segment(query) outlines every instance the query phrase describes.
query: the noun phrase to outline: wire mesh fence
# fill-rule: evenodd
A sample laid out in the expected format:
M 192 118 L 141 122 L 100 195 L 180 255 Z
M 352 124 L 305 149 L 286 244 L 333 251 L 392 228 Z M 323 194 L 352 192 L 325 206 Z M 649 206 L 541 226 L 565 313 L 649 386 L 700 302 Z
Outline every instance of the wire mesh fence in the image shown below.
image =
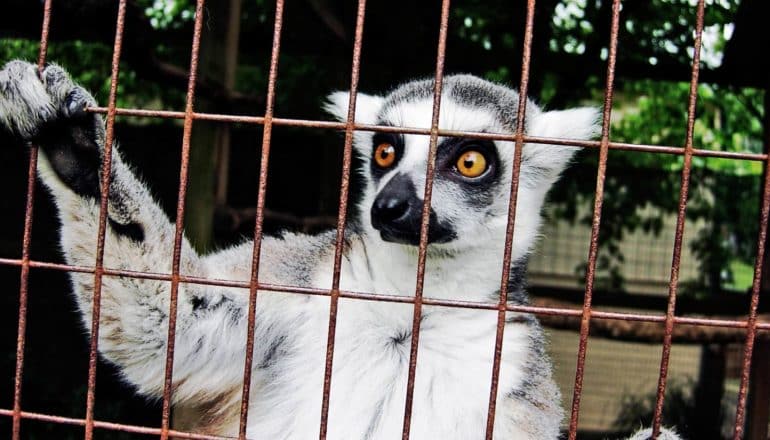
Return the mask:
M 436 53 L 431 125 L 429 129 L 368 125 L 355 123 L 356 94 L 359 80 L 366 1 L 358 1 L 350 77 L 350 99 L 345 123 L 276 117 L 274 110 L 284 14 L 284 0 L 276 0 L 272 49 L 264 112 L 257 116 L 195 112 L 199 52 L 204 16 L 204 0 L 196 3 L 185 111 L 165 111 L 118 107 L 116 103 L 127 0 L 120 0 L 115 29 L 110 92 L 107 106 L 87 109 L 105 115 L 107 131 L 102 173 L 97 255 L 94 266 L 80 266 L 36 260 L 30 256 L 37 148 L 30 148 L 25 218 L 21 258 L 0 258 L 0 264 L 20 267 L 19 311 L 13 405 L 11 409 L 0 408 L 0 416 L 12 418 L 12 439 L 21 439 L 21 419 L 84 426 L 86 439 L 92 439 L 95 428 L 153 435 L 163 438 L 218 439 L 223 437 L 172 430 L 170 422 L 172 394 L 177 297 L 181 283 L 241 288 L 249 290 L 248 330 L 238 438 L 246 438 L 258 292 L 271 291 L 330 297 L 330 304 L 323 394 L 319 438 L 327 437 L 338 303 L 341 298 L 412 304 L 414 308 L 402 435 L 406 440 L 410 433 L 415 374 L 419 364 L 420 325 L 423 305 L 498 311 L 497 328 L 485 437 L 491 440 L 495 421 L 502 346 L 507 312 L 581 317 L 575 361 L 575 372 L 568 429 L 570 440 L 577 438 L 586 369 L 586 357 L 592 320 L 642 321 L 662 324 L 665 328 L 655 393 L 653 437 L 659 435 L 668 381 L 673 332 L 676 325 L 723 327 L 746 329 L 733 428 L 733 439 L 743 438 L 753 350 L 758 332 L 770 330 L 770 323 L 757 320 L 770 202 L 770 177 L 766 174 L 763 182 L 761 215 L 748 318 L 736 320 L 686 317 L 675 314 L 693 157 L 714 157 L 762 162 L 766 167 L 768 154 L 706 150 L 693 144 L 693 135 L 706 1 L 697 1 L 697 21 L 692 24 L 694 35 L 686 139 L 683 146 L 623 143 L 613 141 L 610 134 L 619 28 L 621 24 L 621 0 L 613 0 L 605 80 L 601 137 L 594 141 L 542 138 L 526 135 L 524 126 L 536 3 L 529 0 L 523 38 L 520 93 L 515 134 L 452 131 L 438 128 L 451 1 L 443 0 Z M 429 298 L 423 295 L 430 206 L 439 136 L 459 136 L 475 139 L 512 141 L 516 144 L 499 301 L 486 303 Z M 519 306 L 507 302 L 522 149 L 528 144 L 542 143 L 586 148 L 598 152 L 592 226 L 589 243 L 582 308 Z M 425 135 L 431 138 L 418 254 L 417 281 L 413 297 L 340 290 L 340 278 L 348 205 L 354 132 L 358 130 Z M 595 310 L 592 304 L 608 154 L 612 149 L 682 156 L 683 162 L 665 314 L 619 312 Z M 268 284 L 259 280 L 259 272 L 272 130 L 276 126 L 303 127 L 345 131 L 332 285 L 328 289 Z M 213 279 L 183 273 L 180 269 L 192 127 L 197 120 L 258 125 L 263 129 L 251 276 L 249 281 Z M 183 120 L 182 152 L 177 201 L 173 257 L 170 273 L 142 272 L 104 266 L 104 253 L 112 146 L 116 116 L 175 119 Z M 101 288 L 104 277 L 128 277 L 167 281 L 171 286 L 167 352 L 160 427 L 152 427 L 101 421 L 94 418 Z M 83 419 L 25 411 L 22 405 L 29 274 L 31 268 L 93 274 L 94 289 L 86 407 Z M 56 19 L 51 0 L 45 2 L 38 67 L 45 66 L 50 21 Z

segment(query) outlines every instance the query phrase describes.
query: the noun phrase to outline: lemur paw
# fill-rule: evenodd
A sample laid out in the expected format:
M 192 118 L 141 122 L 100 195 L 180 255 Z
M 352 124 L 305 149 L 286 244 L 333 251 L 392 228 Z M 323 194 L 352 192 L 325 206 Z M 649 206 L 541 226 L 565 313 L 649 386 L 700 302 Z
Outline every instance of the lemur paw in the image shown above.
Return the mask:
M 25 140 L 31 140 L 38 136 L 45 125 L 58 119 L 78 117 L 84 115 L 86 107 L 96 105 L 94 98 L 83 88 L 75 84 L 62 68 L 54 64 L 47 65 L 39 76 L 37 66 L 24 61 L 14 60 L 6 64 L 0 72 L 0 123 L 13 134 Z
M 105 132 L 103 121 L 100 115 L 86 112 L 86 108 L 97 104 L 94 98 L 83 88 L 74 83 L 65 70 L 54 64 L 47 65 L 39 74 L 36 66 L 30 63 L 16 60 L 7 63 L 0 72 L 0 125 L 21 141 L 31 141 L 42 149 L 47 160 L 42 161 L 39 169 L 44 180 L 52 170 L 62 183 L 79 195 L 97 198 L 99 194 L 99 175 Z

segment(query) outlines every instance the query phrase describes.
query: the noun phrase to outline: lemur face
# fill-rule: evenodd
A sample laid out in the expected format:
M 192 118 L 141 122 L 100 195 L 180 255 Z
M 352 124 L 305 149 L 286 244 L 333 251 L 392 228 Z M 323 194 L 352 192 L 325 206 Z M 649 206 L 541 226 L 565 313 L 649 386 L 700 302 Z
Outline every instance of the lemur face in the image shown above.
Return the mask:
M 464 232 L 466 220 L 472 220 L 472 216 L 487 211 L 493 201 L 491 196 L 498 191 L 502 169 L 495 142 L 460 138 L 440 138 L 438 144 L 432 208 L 430 212 L 429 243 L 448 243 L 458 239 L 458 233 Z M 371 224 L 385 241 L 415 245 L 419 243 L 421 218 L 423 210 L 424 178 L 427 157 L 425 153 L 430 137 L 423 136 L 376 133 L 372 137 L 371 157 L 369 161 L 369 177 L 376 194 L 369 210 Z M 470 214 L 471 218 L 463 217 L 463 211 Z
M 439 136 L 432 196 L 428 240 L 433 246 L 452 252 L 489 245 L 490 240 L 501 242 L 506 226 L 515 145 L 511 142 Z M 361 202 L 362 226 L 386 242 L 415 247 L 419 243 L 430 136 L 357 131 L 354 142 L 357 153 L 364 159 L 363 173 L 366 181 L 366 190 Z M 439 127 L 448 130 L 509 134 L 515 131 L 518 94 L 510 89 L 469 75 L 445 77 L 442 96 Z M 534 241 L 540 221 L 540 211 L 545 194 L 573 155 L 575 148 L 532 144 L 524 146 L 521 164 L 514 247 L 514 257 L 525 255 Z M 431 80 L 408 82 L 384 97 L 357 95 L 356 123 L 398 127 L 431 128 L 433 85 Z M 595 134 L 596 110 L 586 109 L 543 113 L 533 102 L 527 102 L 526 134 L 545 137 L 589 138 Z M 347 115 L 348 93 L 338 92 L 330 96 L 326 109 L 343 121 Z

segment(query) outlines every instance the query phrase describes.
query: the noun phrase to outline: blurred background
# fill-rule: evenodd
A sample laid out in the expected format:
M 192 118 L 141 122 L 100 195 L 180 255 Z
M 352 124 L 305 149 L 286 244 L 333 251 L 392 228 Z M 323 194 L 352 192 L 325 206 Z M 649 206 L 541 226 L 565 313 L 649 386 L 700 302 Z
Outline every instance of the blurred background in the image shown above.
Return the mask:
M 611 150 L 608 162 L 594 303 L 596 310 L 662 314 L 666 309 L 682 163 L 682 156 Z M 694 157 L 677 300 L 677 315 L 735 319 L 747 316 L 757 243 L 763 162 Z M 697 0 L 624 1 L 621 16 L 611 134 L 612 141 L 680 147 L 684 146 Z M 770 33 L 761 30 L 770 14 L 770 3 L 763 0 L 707 0 L 693 143 L 700 149 L 761 153 L 769 146 Z M 210 251 L 244 240 L 253 235 L 262 126 L 195 121 L 193 133 L 186 227 L 188 236 L 200 251 Z M 649 424 L 654 406 L 663 334 L 662 325 L 594 319 L 588 351 L 578 438 L 606 438 Z M 529 96 L 550 109 L 603 103 L 612 1 L 606 0 L 539 0 L 536 5 Z M 247 115 L 264 114 L 275 5 L 267 0 L 224 0 L 207 2 L 195 111 Z M 320 107 L 328 92 L 349 88 L 356 1 L 294 0 L 285 7 L 275 109 L 276 117 L 329 120 Z M 87 343 L 64 273 L 32 268 L 22 406 L 25 410 L 81 418 L 85 415 Z M 746 331 L 735 329 L 676 326 L 663 421 L 691 439 L 731 439 Z M 119 107 L 184 110 L 194 5 L 190 0 L 129 0 L 118 92 Z M 333 227 L 337 213 L 343 142 L 340 132 L 273 126 L 265 231 L 294 230 L 314 232 Z M 596 148 L 582 151 L 551 194 L 540 246 L 530 263 L 529 288 L 536 304 L 580 308 L 583 298 L 598 156 Z M 361 92 L 384 93 L 402 81 L 434 74 L 440 12 L 440 1 L 372 0 L 367 3 L 360 85 Z M 446 58 L 446 73 L 470 73 L 517 87 L 519 80 L 526 1 L 458 0 L 452 2 Z M 107 101 L 117 1 L 54 1 L 48 60 L 61 64 L 103 104 Z M 118 116 L 115 130 L 124 156 L 148 182 L 172 219 L 176 202 L 182 132 L 181 121 Z M 0 138 L 2 205 L 0 251 L 1 258 L 20 258 L 27 165 L 25 151 Z M 160 405 L 136 396 L 109 364 L 99 363 L 96 420 L 159 426 Z M 37 58 L 42 14 L 40 1 L 7 0 L 0 15 L 0 61 Z M 12 408 L 18 302 L 19 268 L 0 265 L 0 408 Z M 767 333 L 757 334 L 745 438 L 767 439 L 770 395 L 770 344 Z M 570 407 L 578 343 L 578 320 L 543 316 L 565 408 Z M 55 210 L 43 189 L 37 192 L 31 254 L 35 260 L 61 262 Z M 23 420 L 22 437 L 30 439 L 81 438 L 83 428 Z M 96 430 L 97 438 L 123 439 L 141 436 Z M 10 417 L 0 418 L 0 438 L 10 432 Z M 767 299 L 760 302 L 760 319 L 768 321 Z M 354 180 L 350 198 L 355 199 L 360 182 Z

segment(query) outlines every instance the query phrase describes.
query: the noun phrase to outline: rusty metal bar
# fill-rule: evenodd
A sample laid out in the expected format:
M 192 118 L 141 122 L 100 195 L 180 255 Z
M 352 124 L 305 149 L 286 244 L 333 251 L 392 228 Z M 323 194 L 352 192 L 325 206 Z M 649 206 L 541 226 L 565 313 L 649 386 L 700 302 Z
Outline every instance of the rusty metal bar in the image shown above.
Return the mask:
M 770 158 L 764 163 L 764 187 L 762 195 L 762 205 L 760 215 L 760 227 L 758 236 L 754 275 L 751 292 L 751 298 L 749 314 L 747 324 L 747 335 L 744 350 L 740 385 L 736 411 L 733 439 L 740 440 L 744 436 L 746 417 L 745 413 L 747 401 L 748 389 L 751 383 L 751 367 L 757 329 L 761 328 L 762 324 L 757 323 L 757 310 L 762 289 L 762 272 L 767 269 L 763 267 L 766 252 L 768 219 L 770 215 Z M 763 137 L 765 142 L 764 151 L 770 151 L 770 82 L 765 90 L 764 105 Z M 767 424 L 767 418 L 759 423 Z M 755 371 L 754 378 L 759 376 Z M 768 372 L 764 372 L 766 379 Z
M 116 431 L 140 434 L 157 435 L 161 434 L 161 429 L 149 427 L 94 420 L 92 423 L 94 428 L 104 429 Z M 85 426 L 87 421 L 83 419 L 23 411 L 19 414 L 22 419 L 34 420 L 59 424 Z M 169 430 L 169 433 L 175 438 L 183 439 L 206 440 L 231 440 L 235 438 L 228 437 L 200 434 Z M 14 412 L 13 410 L 0 409 L 0 416 L 13 416 Z
M 508 294 L 516 213 L 517 209 L 518 193 L 524 134 L 528 87 L 531 59 L 531 49 L 534 25 L 535 0 L 528 0 L 522 55 L 522 64 L 516 122 L 516 137 L 510 191 L 501 281 L 492 373 L 488 406 L 485 438 L 489 440 L 493 438 L 500 369 L 501 365 L 503 341 L 507 310 Z
M 274 22 L 274 29 L 268 83 L 267 98 L 261 150 L 260 170 L 257 200 L 257 207 L 253 245 L 249 292 L 248 324 L 245 359 L 239 426 L 239 439 L 245 439 L 246 436 L 253 364 L 257 295 L 259 283 L 259 269 L 263 231 L 264 210 L 267 186 L 267 181 L 272 129 L 272 119 L 274 111 L 275 91 L 283 20 L 284 0 L 277 0 Z
M 765 379 L 770 369 L 770 344 L 764 341 L 753 349 L 752 356 L 752 366 L 750 372 L 748 384 L 746 410 L 749 414 L 745 419 L 745 436 L 750 439 L 766 439 L 770 430 L 767 419 L 770 415 L 770 383 Z M 763 134 L 764 146 L 763 150 L 766 152 L 770 151 L 770 80 L 765 89 L 764 97 Z M 770 288 L 770 272 L 766 265 L 762 269 L 763 274 L 760 283 L 760 295 L 766 295 Z M 764 164 L 763 174 L 770 172 L 769 164 Z
M 439 120 L 447 37 L 450 0 L 442 0 L 442 4 L 434 84 L 430 138 L 422 212 L 417 266 L 417 275 L 414 300 L 414 305 L 409 364 L 402 435 L 403 440 L 408 440 L 410 434 L 413 398 L 422 312 L 423 294 L 426 257 L 433 182 L 435 177 L 435 161 L 437 153 Z
M 744 436 L 748 439 L 767 439 L 770 426 L 768 426 L 768 419 L 770 415 L 770 381 L 766 380 L 768 372 L 770 369 L 770 343 L 767 341 L 758 341 L 754 346 L 751 362 L 751 369 L 748 384 L 745 423 L 745 428 Z
M 685 155 L 683 147 L 646 144 L 639 144 L 609 141 L 607 145 L 609 149 L 618 150 L 677 155 Z M 271 119 L 273 125 L 297 127 L 345 130 L 347 125 L 341 122 L 283 118 L 275 118 Z M 559 138 L 550 138 L 524 135 L 522 140 L 526 143 L 534 143 L 599 149 L 602 145 L 601 141 L 582 140 Z M 693 148 L 692 156 L 705 157 L 714 157 L 755 161 L 764 161 L 768 158 L 768 154 L 712 150 Z M 473 139 L 496 140 L 515 142 L 517 138 L 516 134 L 503 133 L 471 132 L 439 129 L 437 135 L 445 137 L 465 137 Z M 194 113 L 194 119 L 209 121 L 264 125 L 264 117 L 260 116 L 232 115 L 208 113 Z M 117 114 L 121 116 L 179 119 L 184 119 L 185 113 L 176 111 L 117 108 Z M 407 127 L 382 126 L 366 124 L 354 124 L 353 129 L 361 131 L 372 131 L 407 134 L 430 135 L 430 129 Z M 106 113 L 106 108 L 100 107 L 87 108 L 87 112 Z
M 180 176 L 176 215 L 174 245 L 172 267 L 167 348 L 164 381 L 161 429 L 160 440 L 167 440 L 169 436 L 169 425 L 170 417 L 174 353 L 176 329 L 178 291 L 180 280 L 180 266 L 182 246 L 189 157 L 193 118 L 193 112 L 198 63 L 198 57 L 202 28 L 205 0 L 197 0 L 196 7 L 187 93 L 181 157 Z
M 655 407 L 653 417 L 652 438 L 656 440 L 660 433 L 666 385 L 672 341 L 676 304 L 676 300 L 686 215 L 686 207 L 688 196 L 692 161 L 693 135 L 696 115 L 695 115 L 703 29 L 705 4 L 704 0 L 699 0 L 697 7 L 697 13 L 693 60 L 689 94 L 687 128 L 686 127 L 685 152 L 681 180 L 681 184 L 672 258 L 672 268 L 670 273 L 669 292 L 659 376 Z
M 620 0 L 614 0 L 612 8 L 612 18 L 603 112 L 601 140 L 593 213 L 593 218 L 586 279 L 584 302 L 582 312 L 579 346 L 569 428 L 569 440 L 576 440 L 585 362 L 590 325 L 590 321 L 593 311 L 591 306 L 596 264 L 598 253 L 598 240 L 604 191 L 604 185 L 609 146 L 610 121 L 614 88 L 614 80 L 619 26 Z
M 746 321 L 747 335 L 744 351 L 741 372 L 741 379 L 738 397 L 734 429 L 733 440 L 739 440 L 743 437 L 745 417 L 746 402 L 753 351 L 756 334 L 756 330 L 766 326 L 757 322 L 757 310 L 759 301 L 761 274 L 764 261 L 764 254 L 767 235 L 768 219 L 770 211 L 770 172 L 766 171 L 763 193 L 763 200 L 761 212 L 761 223 L 757 245 L 757 255 L 755 261 L 755 267 L 751 293 L 751 300 L 748 320 Z M 766 170 L 770 169 L 770 161 L 765 165 Z
M 499 304 L 474 301 L 450 300 L 424 297 L 422 301 L 424 305 L 482 310 L 498 310 Z M 718 319 L 675 316 L 675 324 L 738 328 L 747 328 L 747 320 Z M 392 294 L 379 294 L 354 291 L 340 290 L 340 297 L 360 300 L 412 304 L 415 298 Z M 643 313 L 593 311 L 592 318 L 665 323 L 665 315 L 656 315 Z M 527 313 L 544 315 L 582 316 L 582 310 L 559 307 L 550 307 L 507 305 L 507 310 L 511 312 Z M 183 275 L 179 274 L 179 283 L 249 289 L 250 282 Z M 330 289 L 260 283 L 258 290 L 304 295 L 330 296 Z M 104 268 L 103 276 L 107 276 L 168 281 L 173 280 L 170 274 Z M 94 273 L 94 267 L 70 265 L 29 260 L 30 268 L 34 268 L 82 273 Z M 0 264 L 21 266 L 21 259 L 0 259 Z M 770 330 L 770 322 L 757 322 L 757 329 L 763 331 Z
M 126 0 L 120 0 L 119 4 L 111 69 L 111 77 L 106 124 L 105 144 L 103 152 L 100 187 L 100 199 L 97 242 L 94 276 L 94 289 L 92 301 L 91 337 L 89 351 L 89 361 L 85 425 L 85 440 L 93 439 L 93 426 L 95 399 L 96 371 L 98 356 L 98 346 L 102 284 L 104 252 L 111 172 L 112 156 L 117 88 L 119 76 L 119 68 L 126 9 Z
M 424 305 L 429 305 L 453 308 L 464 308 L 480 310 L 498 310 L 499 304 L 474 301 L 450 300 L 424 297 L 422 301 Z M 718 319 L 676 316 L 675 324 L 738 328 L 747 328 L 747 320 Z M 340 297 L 370 301 L 414 304 L 414 298 L 393 294 L 379 294 L 363 292 L 340 290 Z M 642 313 L 593 311 L 592 318 L 665 323 L 665 315 L 657 315 Z M 550 307 L 507 305 L 507 310 L 511 312 L 527 313 L 544 315 L 582 316 L 582 310 L 559 307 Z M 250 282 L 183 275 L 179 274 L 179 283 L 249 289 Z M 330 289 L 260 283 L 257 290 L 305 295 L 330 296 Z M 103 275 L 107 276 L 172 281 L 171 275 L 167 274 L 105 268 Z M 70 265 L 30 260 L 30 268 L 34 268 L 82 273 L 94 273 L 94 267 Z M 0 264 L 21 266 L 21 260 L 0 259 Z M 762 331 L 770 330 L 770 322 L 757 322 L 757 329 Z
M 348 111 L 346 122 L 341 183 L 339 200 L 332 285 L 330 293 L 330 304 L 325 365 L 319 439 L 326 440 L 328 427 L 328 419 L 336 330 L 341 266 L 348 206 L 349 188 L 352 158 L 352 147 L 354 135 L 355 111 L 360 69 L 360 63 L 366 4 L 366 0 L 359 0 L 358 4 L 351 70 L 351 83 L 349 92 Z
M 35 178 L 38 159 L 38 147 L 30 144 L 27 178 L 27 187 L 25 207 L 25 218 L 23 231 L 18 316 L 16 354 L 16 363 L 14 377 L 14 386 L 12 432 L 12 440 L 20 440 L 21 418 L 21 395 L 26 336 L 26 324 L 28 300 L 30 257 L 31 235 L 34 211 Z M 43 9 L 43 18 L 40 45 L 37 65 L 40 75 L 44 67 L 48 44 L 52 4 L 52 0 L 46 0 Z

